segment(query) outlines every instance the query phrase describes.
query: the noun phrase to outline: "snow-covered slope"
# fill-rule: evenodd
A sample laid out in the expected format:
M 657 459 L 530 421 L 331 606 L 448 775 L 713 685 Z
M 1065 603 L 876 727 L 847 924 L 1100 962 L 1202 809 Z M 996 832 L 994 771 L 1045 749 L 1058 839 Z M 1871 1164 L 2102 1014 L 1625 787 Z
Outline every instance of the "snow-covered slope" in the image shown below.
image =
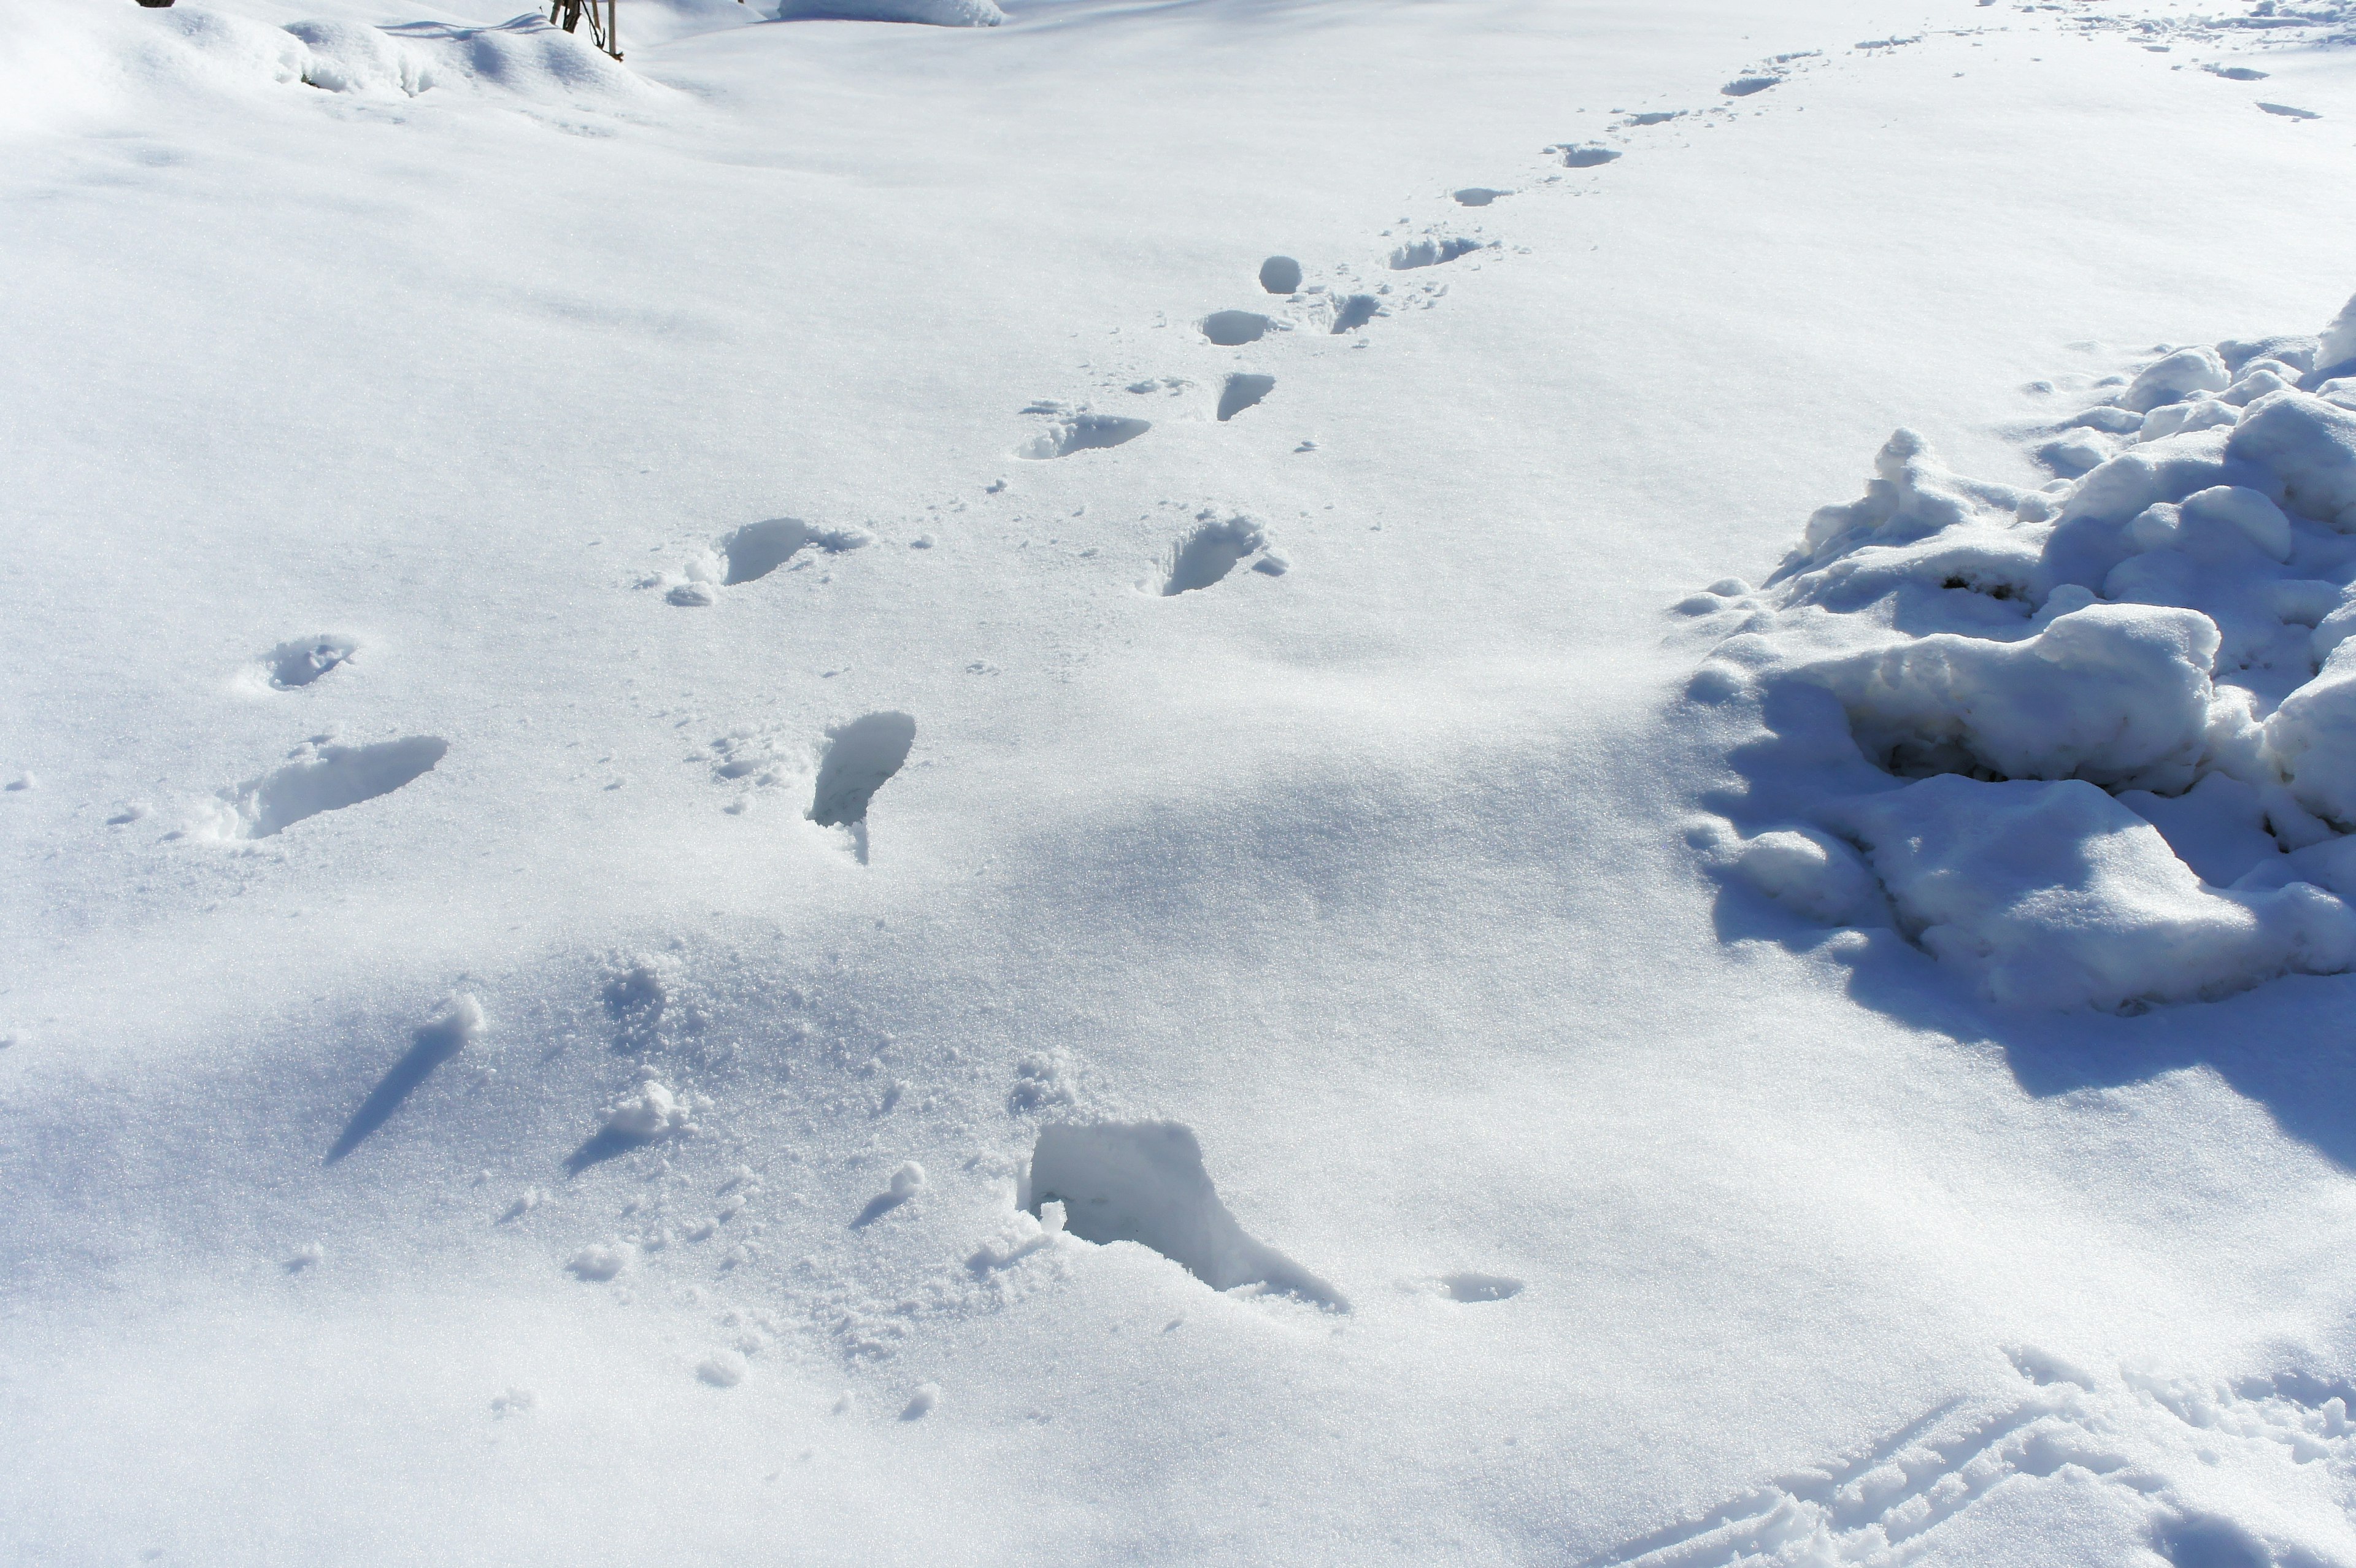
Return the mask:
M 2356 1563 L 2350 976 L 2272 959 L 2169 987 L 1992 988 L 1908 918 L 2019 847 L 2019 824 L 1948 813 L 1898 859 L 1841 861 L 1903 797 L 2036 789 L 2154 824 L 2171 896 L 2205 897 L 2281 849 L 2194 741 L 2227 686 L 2288 747 L 2313 668 L 2233 679 L 2193 622 L 2243 634 L 2260 580 L 2339 584 L 2319 499 L 2154 494 L 2136 559 L 2191 561 L 2201 600 L 2057 569 L 2008 596 L 1869 578 L 1876 550 L 2022 552 L 2126 445 L 2194 401 L 2233 411 L 2166 441 L 2224 445 L 2306 391 L 2135 384 L 2177 348 L 2318 332 L 2356 287 L 2345 188 L 2356 16 L 2335 5 L 1983 6 L 1954 0 L 1009 5 L 1003 27 L 917 27 L 621 0 L 623 63 L 504 7 L 7 3 L 0 11 L 0 231 L 12 348 L 0 368 L 0 936 L 2 1557 L 32 1563 L 1524 1562 Z M 2039 650 L 2128 671 L 2108 730 L 1932 730 L 2007 779 L 1861 780 L 1912 737 L 1926 662 L 2036 699 Z M 1891 487 L 1966 498 L 1931 542 L 1818 532 L 1829 555 L 1755 592 L 1899 425 L 1922 439 L 1890 446 Z M 1804 668 L 1823 724 L 1778 726 L 1773 694 Z M 2342 780 L 2281 783 L 2328 834 Z M 2329 913 L 2277 877 L 2278 930 Z M 2301 756 L 2330 756 L 2340 720 L 2319 700 Z

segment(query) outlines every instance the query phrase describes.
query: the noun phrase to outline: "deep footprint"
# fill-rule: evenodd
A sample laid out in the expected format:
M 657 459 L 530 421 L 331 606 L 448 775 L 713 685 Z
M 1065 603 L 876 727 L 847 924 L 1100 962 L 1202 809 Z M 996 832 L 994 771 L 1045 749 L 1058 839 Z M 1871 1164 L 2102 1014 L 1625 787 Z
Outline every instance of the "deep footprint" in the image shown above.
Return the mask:
M 1270 318 L 1257 313 L 1239 310 L 1228 310 L 1212 314 L 1200 321 L 1200 329 L 1210 342 L 1219 347 L 1237 347 L 1258 340 L 1276 324 Z
M 1380 310 L 1380 302 L 1376 296 L 1367 293 L 1356 293 L 1348 296 L 1339 303 L 1331 330 L 1332 334 L 1339 335 L 1358 329 L 1373 318 Z
M 1253 570 L 1269 576 L 1281 576 L 1288 569 L 1286 561 L 1267 552 L 1268 537 L 1259 524 L 1241 516 L 1220 520 L 1205 513 L 1191 533 L 1173 546 L 1170 571 L 1162 591 L 1164 597 L 1207 588 L 1224 580 L 1243 561 L 1258 553 L 1261 558 L 1253 563 Z
M 223 819 L 216 828 L 216 837 L 250 839 L 271 837 L 308 817 L 357 805 L 397 790 L 434 768 L 446 753 L 447 742 L 437 737 L 421 736 L 357 747 L 327 745 L 223 795 Z
M 1228 421 L 1237 414 L 1259 403 L 1274 389 L 1275 377 L 1263 374 L 1237 373 L 1229 375 L 1225 381 L 1216 411 L 1216 420 L 1221 422 Z
M 348 636 L 323 635 L 280 645 L 262 659 L 269 671 L 270 684 L 283 690 L 306 687 L 349 660 L 357 651 L 358 644 Z
M 1285 256 L 1270 256 L 1262 264 L 1258 273 L 1258 281 L 1265 291 L 1273 294 L 1290 295 L 1300 291 L 1303 278 L 1303 271 L 1298 260 Z
M 1476 187 L 1470 187 L 1458 189 L 1452 193 L 1453 199 L 1461 205 L 1468 207 L 1485 207 L 1499 198 L 1515 194 L 1510 190 Z
M 1151 421 L 1138 418 L 1087 413 L 1066 416 L 1018 447 L 1015 455 L 1027 460 L 1049 460 L 1066 456 L 1075 452 L 1117 446 L 1139 437 L 1151 429 Z
M 1387 265 L 1394 271 L 1412 270 L 1449 262 L 1484 248 L 1483 242 L 1462 237 L 1451 237 L 1443 239 L 1424 239 L 1400 246 L 1390 254 Z
M 1199 1144 L 1191 1129 L 1173 1122 L 1050 1126 L 1041 1129 L 1031 1163 L 1027 1208 L 1034 1216 L 1047 1201 L 1064 1205 L 1067 1232 L 1097 1244 L 1134 1242 L 1173 1261 L 1212 1287 L 1222 1291 L 1254 1285 L 1292 1295 L 1319 1305 L 1347 1311 L 1347 1302 L 1328 1284 L 1246 1232 L 1220 1200 L 1204 1165 Z
M 873 794 L 905 764 L 916 731 L 913 716 L 894 710 L 869 714 L 830 731 L 830 742 L 818 773 L 809 819 L 823 827 L 863 825 Z

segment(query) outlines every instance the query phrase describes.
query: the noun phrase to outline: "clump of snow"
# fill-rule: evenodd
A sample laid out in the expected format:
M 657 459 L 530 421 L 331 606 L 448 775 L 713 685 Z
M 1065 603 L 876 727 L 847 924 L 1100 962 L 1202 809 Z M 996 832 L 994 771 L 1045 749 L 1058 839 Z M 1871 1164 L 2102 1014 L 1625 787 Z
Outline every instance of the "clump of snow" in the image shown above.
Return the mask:
M 693 1130 L 691 1108 L 685 1099 L 648 1072 L 635 1091 L 614 1101 L 605 1111 L 600 1135 L 641 1144 Z
M 1771 737 L 1740 763 L 1754 787 L 1731 825 L 1704 826 L 1694 838 L 1720 875 L 1815 926 L 1887 924 L 2007 1004 L 2128 1008 L 2225 995 L 2286 974 L 2356 968 L 2356 880 L 2340 875 L 2356 816 L 2356 414 L 2317 395 L 2316 362 L 2356 345 L 2352 303 L 2316 350 L 2295 339 L 2176 348 L 2143 368 L 2115 398 L 2063 426 L 2101 459 L 2035 493 L 1967 479 L 1943 469 L 1920 436 L 1901 430 L 1884 448 L 1864 499 L 1819 510 L 1767 592 L 1730 581 L 1678 607 L 1692 616 L 1740 615 L 1688 692 L 1703 707 L 1751 704 Z
M 602 1283 L 613 1280 L 622 1273 L 626 1264 L 627 1253 L 620 1246 L 609 1244 L 592 1244 L 577 1251 L 565 1264 L 565 1271 L 585 1283 Z
M 929 1381 L 918 1385 L 902 1412 L 900 1418 L 905 1421 L 919 1420 L 929 1414 L 937 1407 L 941 1393 L 939 1385 Z
M 708 1385 L 718 1388 L 732 1388 L 742 1382 L 747 1372 L 747 1363 L 743 1355 L 723 1348 L 713 1351 L 701 1361 L 695 1369 L 698 1379 Z

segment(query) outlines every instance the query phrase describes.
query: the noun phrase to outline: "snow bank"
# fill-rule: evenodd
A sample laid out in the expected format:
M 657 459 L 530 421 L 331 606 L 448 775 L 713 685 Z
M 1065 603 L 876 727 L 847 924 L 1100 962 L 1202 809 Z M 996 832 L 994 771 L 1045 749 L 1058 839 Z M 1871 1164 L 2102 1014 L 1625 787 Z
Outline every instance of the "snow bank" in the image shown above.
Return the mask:
M 1697 705 L 1750 711 L 1770 736 L 1737 758 L 1752 787 L 1727 820 L 1693 835 L 1725 881 L 1815 927 L 1890 925 L 2001 1002 L 2029 1007 L 2125 1008 L 2216 997 L 2289 973 L 2356 968 L 2356 412 L 2331 400 L 2331 373 L 2356 349 L 2356 301 L 2323 337 L 2178 347 L 2145 367 L 2113 398 L 2049 432 L 2041 454 L 2070 475 L 2033 492 L 1963 478 L 1941 467 L 1920 435 L 1901 430 L 1884 448 L 1863 499 L 1819 510 L 1765 592 L 1730 581 L 1678 607 L 1725 634 L 1689 690 Z
M 15 20 L 9 48 L 0 59 L 0 135 L 57 127 L 170 94 L 194 92 L 214 95 L 311 90 L 364 98 L 415 98 L 436 89 L 484 92 L 549 106 L 645 104 L 664 92 L 580 37 L 563 32 L 535 13 L 487 27 L 417 21 L 381 28 L 342 18 L 300 19 L 282 27 L 238 15 L 182 4 L 168 7 L 23 13 Z

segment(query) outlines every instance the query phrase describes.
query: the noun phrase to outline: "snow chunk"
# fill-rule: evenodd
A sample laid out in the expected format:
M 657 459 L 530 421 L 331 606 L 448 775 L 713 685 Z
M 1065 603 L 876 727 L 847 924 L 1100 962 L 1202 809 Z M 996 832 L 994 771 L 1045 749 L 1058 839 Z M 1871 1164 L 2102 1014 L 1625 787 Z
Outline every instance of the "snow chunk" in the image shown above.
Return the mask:
M 2286 509 L 2345 532 L 2356 532 L 2356 412 L 2300 391 L 2271 393 L 2250 406 L 2232 438 L 2228 455 L 2263 469 L 2279 482 Z
M 2099 603 L 2056 618 L 2039 635 L 2011 645 L 1944 633 L 1815 666 L 1801 674 L 1832 691 L 1847 712 L 1860 746 L 1892 772 L 1916 775 L 1933 772 L 1989 772 L 2002 778 L 2085 778 L 2100 784 L 2179 788 L 2189 783 L 2202 743 L 2219 635 L 2213 623 L 2195 611 Z
M 746 1360 L 741 1354 L 723 1349 L 715 1350 L 701 1361 L 695 1369 L 698 1379 L 708 1385 L 718 1388 L 734 1388 L 743 1381 L 748 1370 Z
M 600 1283 L 611 1281 L 622 1273 L 626 1264 L 626 1252 L 618 1245 L 594 1244 L 579 1249 L 565 1265 L 565 1271 L 583 1282 Z
M 330 91 L 376 97 L 414 97 L 434 85 L 432 69 L 419 52 L 376 27 L 345 20 L 323 19 L 290 23 L 285 30 L 306 45 L 310 53 L 300 78 L 305 84 Z
M 2176 402 L 2197 391 L 2224 391 L 2233 379 L 2221 357 L 2210 347 L 2190 347 L 2169 354 L 2140 372 L 2120 400 L 2121 407 L 2146 413 L 2165 404 Z
M 2356 910 L 2306 883 L 2267 892 L 2220 892 L 2204 887 L 2152 826 L 2086 782 L 1986 784 L 1953 775 L 1926 780 L 1845 808 L 1839 817 L 1865 846 L 1908 934 L 1935 956 L 1977 975 L 1991 1000 L 2030 1007 L 2112 1008 L 2215 997 L 2290 972 L 2335 972 L 2356 963 Z
M 693 1129 L 690 1109 L 684 1100 L 659 1080 L 649 1078 L 644 1081 L 637 1093 L 616 1101 L 605 1112 L 602 1135 L 640 1142 L 652 1141 Z
M 1884 923 L 1879 889 L 1856 850 L 1815 828 L 1802 827 L 1762 833 L 1742 844 L 1733 857 L 1736 869 L 1757 891 L 1810 920 L 1831 926 Z

